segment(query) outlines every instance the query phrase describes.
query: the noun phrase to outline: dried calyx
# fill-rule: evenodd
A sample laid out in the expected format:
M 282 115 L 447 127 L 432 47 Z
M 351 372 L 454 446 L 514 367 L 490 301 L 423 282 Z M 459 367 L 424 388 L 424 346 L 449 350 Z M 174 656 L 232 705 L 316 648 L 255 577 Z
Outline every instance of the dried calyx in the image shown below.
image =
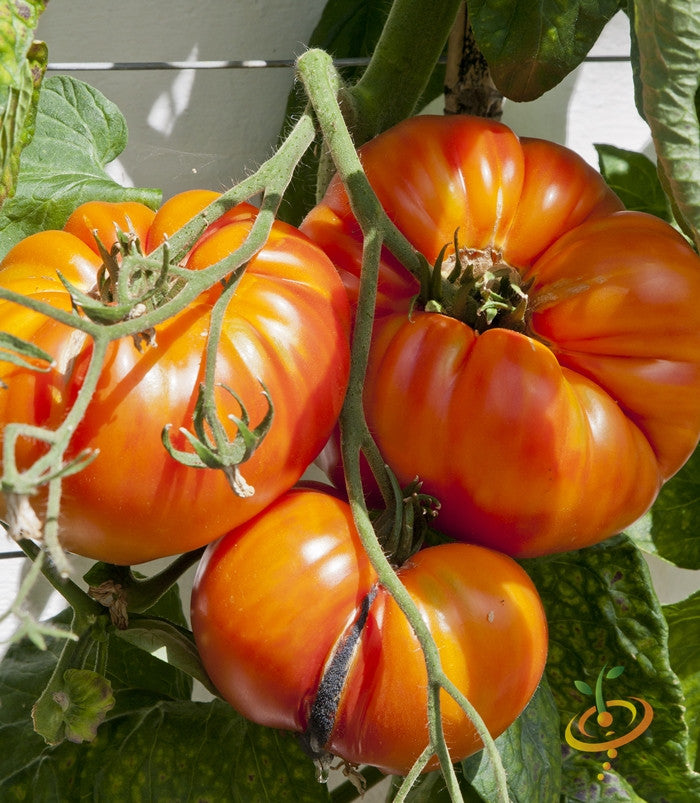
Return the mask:
M 518 331 L 527 331 L 528 286 L 523 283 L 518 271 L 504 260 L 501 252 L 493 248 L 475 249 L 459 245 L 457 231 L 454 237 L 451 253 L 446 256 L 450 244 L 444 246 L 432 268 L 425 262 L 418 302 L 426 311 L 439 312 L 461 320 L 478 332 L 482 332 L 489 328 L 506 328 Z
M 167 242 L 164 247 L 162 260 L 153 259 L 143 254 L 140 241 L 133 233 L 117 231 L 117 240 L 111 249 L 107 250 L 97 236 L 97 232 L 93 232 L 103 263 L 98 273 L 96 286 L 91 292 L 85 293 L 62 276 L 59 277 L 69 293 L 74 306 L 82 311 L 89 319 L 99 323 L 112 324 L 140 317 L 166 301 L 174 281 L 170 274 L 171 266 Z M 140 348 L 144 341 L 149 345 L 154 345 L 155 332 L 146 329 L 136 340 L 136 345 Z

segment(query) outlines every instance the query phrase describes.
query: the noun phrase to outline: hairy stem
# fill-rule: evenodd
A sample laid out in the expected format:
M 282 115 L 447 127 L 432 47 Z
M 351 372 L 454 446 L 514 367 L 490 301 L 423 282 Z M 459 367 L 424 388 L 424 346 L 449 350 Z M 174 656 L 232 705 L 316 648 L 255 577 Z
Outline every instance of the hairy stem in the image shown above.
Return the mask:
M 24 539 L 17 542 L 24 553 L 33 563 L 39 561 L 42 574 L 54 588 L 64 597 L 81 621 L 87 621 L 103 613 L 101 606 L 92 599 L 73 581 L 64 577 L 50 561 L 45 560 L 42 551 L 34 542 Z
M 442 53 L 462 0 L 443 0 L 437 3 L 427 3 L 423 0 L 394 0 L 387 20 L 368 66 L 358 83 L 348 92 L 355 117 L 353 121 L 353 135 L 358 145 L 414 113 L 418 102 Z
M 493 740 L 478 713 L 444 674 L 434 639 L 410 595 L 399 579 L 383 551 L 369 518 L 362 487 L 359 456 L 366 430 L 362 400 L 363 386 L 370 346 L 380 255 L 385 236 L 392 228 L 366 179 L 334 93 L 334 81 L 330 78 L 333 68 L 330 57 L 321 51 L 309 51 L 298 61 L 298 71 L 318 118 L 323 134 L 340 176 L 346 187 L 352 208 L 364 235 L 361 281 L 352 347 L 352 359 L 349 385 L 341 417 L 341 448 L 351 509 L 361 540 L 381 583 L 391 594 L 411 625 L 424 653 L 429 686 L 428 705 L 431 753 L 437 753 L 452 801 L 462 801 L 462 796 L 442 731 L 440 712 L 440 695 L 442 688 L 461 705 L 473 723 L 484 744 L 498 779 L 499 801 L 508 801 L 504 770 Z M 410 246 L 407 251 L 413 261 L 417 258 Z
M 393 800 L 393 803 L 403 803 L 433 754 L 432 747 L 429 745 L 418 758 L 409 772 L 404 779 Z
M 134 580 L 127 590 L 127 598 L 129 611 L 137 613 L 146 611 L 158 602 L 161 597 L 176 583 L 185 571 L 198 562 L 206 547 L 202 547 L 180 555 L 160 572 L 144 580 Z

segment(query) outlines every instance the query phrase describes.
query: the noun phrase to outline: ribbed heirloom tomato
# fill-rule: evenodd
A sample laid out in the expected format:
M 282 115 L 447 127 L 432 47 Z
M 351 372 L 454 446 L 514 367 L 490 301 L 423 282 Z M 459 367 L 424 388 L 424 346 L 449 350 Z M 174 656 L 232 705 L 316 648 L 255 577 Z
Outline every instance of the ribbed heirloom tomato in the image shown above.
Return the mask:
M 353 764 L 371 763 L 388 773 L 405 774 L 427 745 L 427 677 L 423 652 L 406 618 L 376 576 L 359 539 L 347 502 L 317 490 L 293 489 L 256 517 L 208 547 L 198 569 L 192 593 L 192 627 L 204 666 L 223 697 L 243 715 L 263 725 L 304 732 L 314 750 L 323 748 Z M 539 683 L 546 661 L 547 629 L 541 601 L 527 574 L 509 557 L 481 546 L 453 543 L 421 550 L 397 571 L 435 639 L 445 673 L 474 705 L 494 737 L 504 731 L 523 710 Z M 482 748 L 474 727 L 454 700 L 441 691 L 442 723 L 452 760 L 459 760 Z
M 380 269 L 376 322 L 364 395 L 367 420 L 385 459 L 404 486 L 419 476 L 426 491 L 442 503 L 436 527 L 456 538 L 481 543 L 521 557 L 579 548 L 603 540 L 636 520 L 653 502 L 662 483 L 679 469 L 697 445 L 700 419 L 700 259 L 676 231 L 656 217 L 627 211 L 594 170 L 573 152 L 550 142 L 518 137 L 504 125 L 478 118 L 425 116 L 406 120 L 361 148 L 365 173 L 388 215 L 416 249 L 433 265 L 443 249 L 440 309 L 423 296 L 414 308 L 419 282 L 385 250 Z M 361 258 L 361 234 L 337 177 L 300 227 L 333 259 L 352 298 L 356 298 Z
M 219 283 L 169 320 L 156 326 L 156 345 L 137 348 L 132 337 L 112 342 L 99 383 L 86 415 L 71 440 L 68 459 L 86 448 L 100 453 L 83 471 L 65 478 L 59 535 L 66 550 L 113 563 L 136 563 L 197 548 L 257 513 L 297 480 L 325 442 L 342 405 L 349 366 L 349 307 L 341 282 L 324 253 L 293 227 L 276 221 L 266 244 L 250 262 L 226 311 L 216 361 L 216 402 L 218 415 L 232 440 L 238 428 L 227 417 L 241 417 L 241 407 L 230 390 L 239 397 L 254 428 L 269 410 L 262 386 L 268 391 L 274 410 L 271 428 L 240 472 L 255 492 L 247 499 L 234 495 L 222 471 L 183 466 L 165 451 L 160 434 L 168 423 L 175 448 L 193 451 L 178 428 L 192 429 L 192 418 L 204 372 L 204 357 L 212 308 L 222 289 Z M 108 250 L 116 240 L 116 228 L 136 234 L 148 253 L 218 196 L 212 191 L 191 191 L 171 198 L 156 214 L 138 203 L 88 203 L 75 211 L 62 231 L 43 231 L 22 241 L 8 253 L 0 266 L 0 285 L 68 311 L 72 301 L 57 273 L 85 292 L 93 291 L 102 262 L 92 233 L 94 229 Z M 64 418 L 84 380 L 93 341 L 68 327 L 18 304 L 1 301 L 0 328 L 36 344 L 54 357 L 54 366 L 45 374 L 0 361 L 0 426 L 20 421 L 54 430 Z M 212 224 L 187 256 L 186 267 L 197 271 L 218 261 L 240 245 L 252 226 L 257 210 L 243 203 Z M 24 468 L 40 456 L 46 445 L 20 438 L 16 460 Z

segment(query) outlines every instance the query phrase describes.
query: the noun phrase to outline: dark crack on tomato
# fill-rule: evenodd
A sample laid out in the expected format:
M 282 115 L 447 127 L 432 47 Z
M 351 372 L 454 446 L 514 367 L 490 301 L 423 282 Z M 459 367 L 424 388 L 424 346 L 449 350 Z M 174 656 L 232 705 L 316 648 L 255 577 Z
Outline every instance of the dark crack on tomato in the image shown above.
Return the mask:
M 300 737 L 303 749 L 314 759 L 323 758 L 327 753 L 325 746 L 330 739 L 335 723 L 340 698 L 346 682 L 348 671 L 362 632 L 366 624 L 371 606 L 377 592 L 376 584 L 365 596 L 361 602 L 358 615 L 337 643 L 317 690 L 311 709 L 306 730 Z

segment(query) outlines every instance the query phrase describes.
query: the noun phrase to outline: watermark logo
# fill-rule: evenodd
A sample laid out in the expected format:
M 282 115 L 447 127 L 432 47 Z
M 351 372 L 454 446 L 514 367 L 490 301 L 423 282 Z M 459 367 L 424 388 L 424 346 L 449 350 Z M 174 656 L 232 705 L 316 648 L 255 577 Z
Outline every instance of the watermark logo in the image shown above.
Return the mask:
M 653 718 L 653 710 L 650 704 L 641 698 L 631 696 L 626 699 L 605 699 L 603 688 L 604 680 L 612 680 L 619 677 L 625 671 L 623 666 L 615 666 L 609 669 L 606 664 L 598 675 L 594 689 L 584 681 L 575 681 L 576 688 L 583 694 L 594 698 L 595 704 L 579 715 L 572 718 L 565 729 L 565 740 L 572 748 L 586 752 L 600 752 L 605 751 L 609 759 L 614 759 L 618 754 L 618 748 L 633 741 L 643 734 L 649 726 Z M 604 770 L 611 770 L 611 761 L 605 761 L 602 766 Z M 599 773 L 598 780 L 604 780 L 604 773 Z

